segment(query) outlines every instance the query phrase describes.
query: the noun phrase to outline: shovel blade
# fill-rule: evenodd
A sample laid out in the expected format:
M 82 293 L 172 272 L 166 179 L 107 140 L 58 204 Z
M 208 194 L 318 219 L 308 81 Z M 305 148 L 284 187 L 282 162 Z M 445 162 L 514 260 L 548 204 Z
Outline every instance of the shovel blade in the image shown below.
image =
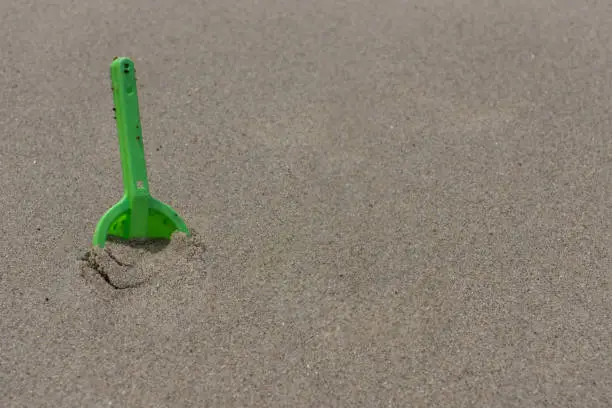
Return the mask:
M 104 247 L 109 236 L 120 238 L 125 240 L 140 239 L 170 239 L 173 233 L 177 231 L 190 235 L 185 223 L 182 219 L 172 207 L 152 197 L 148 199 L 147 217 L 133 217 L 132 208 L 127 197 L 124 197 L 104 214 L 98 223 L 93 239 L 93 245 L 100 248 Z M 133 221 L 146 219 L 146 225 L 141 225 L 137 226 L 133 225 Z

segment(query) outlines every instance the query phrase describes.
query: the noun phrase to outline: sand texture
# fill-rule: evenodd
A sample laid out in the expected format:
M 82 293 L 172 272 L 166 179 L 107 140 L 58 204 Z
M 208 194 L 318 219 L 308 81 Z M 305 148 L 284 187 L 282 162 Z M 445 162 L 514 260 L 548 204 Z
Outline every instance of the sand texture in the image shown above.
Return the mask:
M 7 0 L 0 2 L 0 357 L 0 407 L 484 407 L 612 407 L 612 133 L 610 57 L 612 49 L 612 7 L 605 1 L 579 0 L 501 1 L 479 0 L 287 0 L 231 1 L 213 0 L 57 1 Z M 114 56 L 130 56 L 136 65 L 144 141 L 152 195 L 179 211 L 194 235 L 176 234 L 170 242 L 112 242 L 102 250 L 90 247 L 97 219 L 123 195 L 108 66 Z

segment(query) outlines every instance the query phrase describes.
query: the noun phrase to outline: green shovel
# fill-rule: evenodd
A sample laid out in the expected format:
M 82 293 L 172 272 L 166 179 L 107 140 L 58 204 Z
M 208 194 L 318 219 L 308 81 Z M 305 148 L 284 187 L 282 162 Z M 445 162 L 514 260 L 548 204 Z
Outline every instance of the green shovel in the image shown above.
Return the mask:
M 149 192 L 136 83 L 134 63 L 128 58 L 114 58 L 110 67 L 114 104 L 120 151 L 125 196 L 102 216 L 97 225 L 93 238 L 93 246 L 104 247 L 108 237 L 112 236 L 128 240 L 135 239 L 169 239 L 176 230 L 189 234 L 186 224 L 173 208 L 152 197 Z

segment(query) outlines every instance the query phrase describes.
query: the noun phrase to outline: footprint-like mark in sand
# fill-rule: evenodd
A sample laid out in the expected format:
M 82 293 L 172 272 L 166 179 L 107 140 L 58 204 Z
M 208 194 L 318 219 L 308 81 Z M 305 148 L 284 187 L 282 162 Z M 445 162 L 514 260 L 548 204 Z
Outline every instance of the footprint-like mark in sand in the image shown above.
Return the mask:
M 203 254 L 206 248 L 198 234 L 192 231 L 192 236 L 187 236 L 182 233 L 174 233 L 171 240 L 158 240 L 136 241 L 114 240 L 108 241 L 105 248 L 92 248 L 81 257 L 81 272 L 99 275 L 113 289 L 120 290 L 136 288 L 151 282 L 154 278 L 161 276 L 163 280 L 172 279 L 172 271 L 179 271 L 184 272 L 198 267 L 203 262 Z

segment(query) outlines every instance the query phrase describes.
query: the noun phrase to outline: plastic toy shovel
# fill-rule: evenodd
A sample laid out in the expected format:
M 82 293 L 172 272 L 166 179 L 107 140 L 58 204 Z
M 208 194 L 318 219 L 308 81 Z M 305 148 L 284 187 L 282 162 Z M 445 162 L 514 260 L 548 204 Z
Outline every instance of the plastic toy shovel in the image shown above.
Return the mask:
M 124 197 L 106 212 L 98 222 L 93 238 L 93 245 L 103 248 L 109 235 L 129 240 L 134 239 L 169 239 L 176 230 L 189 234 L 185 223 L 173 208 L 152 197 L 149 192 L 136 83 L 134 63 L 128 58 L 115 58 L 110 67 L 111 77 L 122 168 L 124 191 Z

